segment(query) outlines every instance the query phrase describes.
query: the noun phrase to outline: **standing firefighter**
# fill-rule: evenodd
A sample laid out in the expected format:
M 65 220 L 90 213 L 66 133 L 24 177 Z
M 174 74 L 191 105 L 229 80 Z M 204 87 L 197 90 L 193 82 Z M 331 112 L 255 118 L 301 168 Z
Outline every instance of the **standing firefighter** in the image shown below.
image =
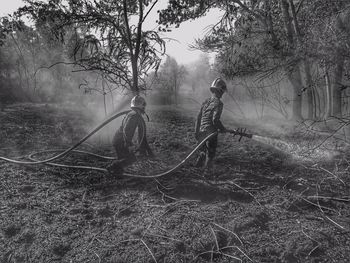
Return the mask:
M 221 122 L 220 119 L 223 108 L 223 103 L 220 99 L 227 90 L 226 83 L 220 78 L 216 78 L 213 82 L 209 90 L 212 92 L 212 97 L 209 98 L 202 104 L 201 109 L 197 117 L 195 129 L 195 136 L 198 142 L 201 142 L 205 137 L 214 132 L 225 132 L 227 131 Z M 218 135 L 210 138 L 206 143 L 200 150 L 200 152 L 196 162 L 196 167 L 200 167 L 204 166 L 210 169 L 213 165 L 213 160 L 215 156 L 217 147 Z
M 135 151 L 138 151 L 142 154 L 149 157 L 153 156 L 152 150 L 151 150 L 147 141 L 146 134 L 146 125 L 144 120 L 142 116 L 145 112 L 146 104 L 145 99 L 138 95 L 133 97 L 131 101 L 131 111 L 125 116 L 120 127 L 115 134 L 113 140 L 113 145 L 115 149 L 117 156 L 117 160 L 112 163 L 107 169 L 112 173 L 123 174 L 123 168 L 131 164 L 136 161 Z M 138 146 L 133 145 L 132 139 L 133 138 L 137 127 L 138 131 Z

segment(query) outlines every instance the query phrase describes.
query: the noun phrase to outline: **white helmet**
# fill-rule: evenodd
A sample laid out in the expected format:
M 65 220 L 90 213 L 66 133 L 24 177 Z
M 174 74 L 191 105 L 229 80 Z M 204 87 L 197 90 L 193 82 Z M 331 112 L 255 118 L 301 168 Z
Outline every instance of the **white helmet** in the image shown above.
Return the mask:
M 145 111 L 146 106 L 146 102 L 144 98 L 139 95 L 134 96 L 131 100 L 131 108 L 137 108 L 143 111 Z
M 212 83 L 210 89 L 210 91 L 218 90 L 222 92 L 222 93 L 227 92 L 227 88 L 226 84 L 224 80 L 220 78 L 216 78 Z

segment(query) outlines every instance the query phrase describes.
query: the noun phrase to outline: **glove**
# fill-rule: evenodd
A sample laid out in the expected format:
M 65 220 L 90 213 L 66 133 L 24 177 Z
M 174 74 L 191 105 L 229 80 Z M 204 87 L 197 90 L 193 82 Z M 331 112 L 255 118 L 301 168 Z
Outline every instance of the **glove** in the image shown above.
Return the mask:
M 196 132 L 195 134 L 195 138 L 198 142 L 199 140 L 199 132 Z
M 151 150 L 149 149 L 143 149 L 145 148 L 139 150 L 140 155 L 150 158 L 154 158 L 155 156 Z
M 150 150 L 147 154 L 147 157 L 151 159 L 155 158 L 155 156 L 153 152 L 151 151 Z

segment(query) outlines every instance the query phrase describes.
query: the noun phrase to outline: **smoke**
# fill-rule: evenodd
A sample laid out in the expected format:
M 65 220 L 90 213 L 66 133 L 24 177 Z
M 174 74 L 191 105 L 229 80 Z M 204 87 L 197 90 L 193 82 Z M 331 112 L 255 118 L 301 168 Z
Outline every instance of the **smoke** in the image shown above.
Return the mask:
M 113 99 L 114 99 L 113 103 L 107 104 L 107 108 L 106 112 L 103 98 L 100 98 L 100 100 L 94 103 L 91 103 L 88 105 L 89 111 L 92 115 L 92 120 L 91 126 L 97 126 L 107 118 L 114 114 L 129 108 L 130 100 L 129 96 L 121 94 L 114 94 Z M 114 120 L 103 128 L 99 133 L 92 137 L 91 142 L 99 146 L 111 145 L 113 137 L 115 133 L 122 123 L 123 117 L 118 117 L 120 118 Z
M 327 149 L 323 147 L 314 147 L 311 145 L 306 143 L 300 144 L 301 143 L 283 141 L 283 140 L 266 137 L 255 135 L 254 134 L 252 139 L 259 142 L 272 147 L 278 150 L 291 155 L 295 159 L 301 161 L 329 161 L 333 159 L 338 153 L 338 152 Z

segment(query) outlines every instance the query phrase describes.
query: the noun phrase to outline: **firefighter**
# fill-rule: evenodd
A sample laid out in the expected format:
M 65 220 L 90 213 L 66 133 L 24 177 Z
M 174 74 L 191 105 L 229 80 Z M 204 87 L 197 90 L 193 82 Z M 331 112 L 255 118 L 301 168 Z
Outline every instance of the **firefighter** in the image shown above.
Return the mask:
M 138 95 L 133 97 L 131 101 L 131 111 L 125 116 L 120 127 L 116 132 L 113 139 L 113 145 L 115 149 L 117 156 L 117 160 L 115 161 L 107 168 L 110 173 L 122 174 L 125 167 L 135 162 L 136 160 L 135 152 L 137 151 L 144 156 L 153 157 L 153 153 L 147 141 L 146 134 L 146 124 L 141 114 L 145 114 L 146 102 L 144 98 Z M 137 127 L 138 131 L 138 145 L 134 145 L 132 141 Z
M 223 103 L 220 99 L 227 90 L 226 82 L 220 78 L 216 78 L 212 83 L 210 89 L 212 96 L 206 100 L 205 100 L 197 117 L 195 128 L 195 136 L 199 144 L 205 137 L 214 132 L 226 132 L 227 130 L 223 125 L 220 119 L 222 113 L 223 107 Z M 199 155 L 196 161 L 196 167 L 201 167 L 212 168 L 217 146 L 218 139 L 218 135 L 210 138 L 203 147 L 199 150 Z

